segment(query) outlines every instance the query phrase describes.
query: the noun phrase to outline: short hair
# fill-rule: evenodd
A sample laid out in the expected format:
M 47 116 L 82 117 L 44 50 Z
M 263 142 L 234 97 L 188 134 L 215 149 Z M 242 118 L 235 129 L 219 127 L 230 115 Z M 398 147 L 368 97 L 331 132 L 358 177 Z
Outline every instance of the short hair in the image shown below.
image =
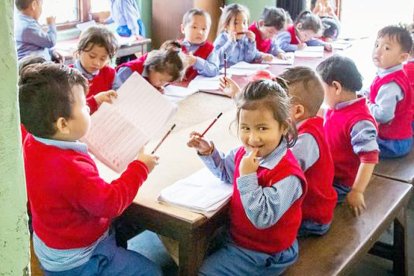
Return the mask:
M 24 57 L 20 60 L 18 62 L 19 71 L 19 75 L 21 75 L 22 71 L 28 66 L 32 64 L 39 64 L 47 62 L 47 61 L 44 57 L 40 56 L 29 55 Z
M 323 102 L 324 98 L 324 89 L 320 78 L 313 69 L 303 66 L 298 66 L 289 68 L 280 75 L 280 77 L 287 81 L 288 87 L 288 93 L 292 100 L 292 103 L 297 103 L 303 105 L 305 108 L 305 112 L 311 117 L 315 116 L 319 110 Z
M 251 82 L 239 93 L 237 94 L 235 99 L 237 108 L 237 122 L 238 122 L 241 109 L 248 110 L 254 110 L 266 108 L 268 110 L 272 112 L 274 118 L 280 125 L 285 127 L 288 129 L 288 133 L 283 137 L 287 140 L 288 147 L 292 147 L 295 143 L 297 139 L 297 131 L 295 126 L 290 119 L 290 98 L 286 92 L 286 83 L 281 78 L 277 78 L 274 80 L 259 80 Z
M 196 8 L 192 8 L 194 9 L 191 9 L 184 14 L 182 22 L 183 26 L 186 26 L 191 20 L 194 16 L 203 16 L 207 19 L 208 25 L 211 25 L 211 17 L 209 13 L 201 9 Z
M 323 26 L 320 18 L 319 17 L 308 10 L 303 10 L 297 17 L 295 21 L 295 26 L 300 23 L 301 25 L 301 30 L 310 30 L 317 34 L 322 32 L 323 30 Z
M 33 64 L 24 68 L 19 80 L 19 101 L 21 122 L 29 132 L 36 136 L 44 138 L 51 138 L 56 132 L 55 122 L 61 117 L 68 119 L 72 117 L 72 110 L 74 102 L 74 97 L 72 89 L 75 85 L 81 85 L 86 92 L 88 88 L 88 82 L 77 70 L 63 65 L 51 63 L 44 63 L 42 64 Z
M 161 73 L 166 73 L 172 77 L 172 81 L 181 80 L 184 73 L 186 67 L 184 61 L 184 57 L 181 51 L 181 49 L 177 49 L 176 42 L 172 41 L 171 42 L 163 44 L 163 49 L 158 50 L 154 50 L 149 53 L 143 65 L 149 70 Z
M 31 3 L 35 1 L 36 0 L 15 0 L 15 5 L 18 10 L 24 10 L 28 8 L 31 4 Z
M 82 51 L 87 52 L 93 49 L 93 45 L 97 45 L 105 48 L 110 58 L 114 57 L 118 48 L 118 43 L 116 38 L 112 32 L 107 28 L 103 26 L 91 26 L 83 32 L 80 36 L 77 48 L 77 52 L 79 53 Z
M 287 19 L 287 13 L 284 9 L 280 8 L 272 7 L 265 7 L 263 11 L 262 12 L 260 19 L 264 21 L 264 26 L 277 28 L 277 30 L 281 30 L 285 26 Z
M 351 92 L 359 91 L 362 87 L 362 77 L 355 64 L 352 59 L 347 57 L 338 55 L 334 55 L 321 62 L 316 69 L 319 74 L 324 82 L 329 85 L 332 85 L 333 81 L 336 81 L 340 83 L 342 87 Z
M 409 31 L 407 27 L 400 25 L 390 25 L 385 27 L 378 31 L 377 38 L 381 38 L 387 36 L 391 39 L 397 41 L 401 48 L 402 52 L 406 53 L 410 53 L 412 49 L 413 45 L 413 40 Z
M 222 9 L 222 13 L 220 17 L 218 31 L 218 33 L 222 32 L 230 23 L 231 19 L 237 16 L 238 14 L 243 13 L 246 15 L 248 21 L 250 18 L 250 13 L 247 7 L 243 5 L 234 3 L 233 4 L 227 5 Z

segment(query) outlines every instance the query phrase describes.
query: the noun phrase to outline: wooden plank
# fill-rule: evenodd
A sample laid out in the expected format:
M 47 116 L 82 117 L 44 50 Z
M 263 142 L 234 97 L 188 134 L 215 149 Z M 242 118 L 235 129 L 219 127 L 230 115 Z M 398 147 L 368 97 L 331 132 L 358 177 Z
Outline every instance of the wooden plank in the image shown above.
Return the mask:
M 406 156 L 401 158 L 391 159 L 381 159 L 379 163 L 376 166 L 374 170 L 374 174 L 377 175 L 388 178 L 408 183 L 413 184 L 414 182 L 414 152 L 413 150 Z

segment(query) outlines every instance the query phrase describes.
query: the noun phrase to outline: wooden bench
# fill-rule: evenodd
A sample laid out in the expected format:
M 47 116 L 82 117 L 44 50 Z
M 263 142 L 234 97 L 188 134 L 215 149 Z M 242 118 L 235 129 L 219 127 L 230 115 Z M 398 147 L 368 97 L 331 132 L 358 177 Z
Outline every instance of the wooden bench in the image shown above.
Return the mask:
M 310 237 L 299 241 L 300 251 L 298 262 L 286 271 L 285 275 L 342 275 L 351 272 L 354 264 L 358 262 L 367 252 L 389 259 L 393 261 L 393 267 L 395 275 L 407 275 L 406 232 L 406 208 L 412 192 L 412 186 L 404 183 L 377 176 L 373 176 L 365 193 L 365 201 L 368 209 L 359 217 L 354 217 L 346 205 L 337 206 L 333 222 L 330 230 L 324 237 Z M 394 246 L 384 244 L 377 241 L 382 233 L 390 226 L 394 221 Z
M 379 164 L 376 165 L 374 172 L 374 174 L 380 176 L 400 181 L 412 184 L 414 183 L 414 149 L 408 155 L 402 158 L 392 159 L 384 159 L 380 160 Z

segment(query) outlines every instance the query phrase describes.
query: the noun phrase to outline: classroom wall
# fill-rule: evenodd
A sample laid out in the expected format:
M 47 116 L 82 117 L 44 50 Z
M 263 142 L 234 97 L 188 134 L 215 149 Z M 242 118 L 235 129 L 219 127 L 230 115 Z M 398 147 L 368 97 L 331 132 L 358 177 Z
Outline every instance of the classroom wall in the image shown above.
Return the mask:
M 1 93 L 0 106 L 0 221 L 0 275 L 24 275 L 24 270 L 29 261 L 29 237 L 27 224 L 26 203 L 26 194 L 21 146 L 21 137 L 19 125 L 19 118 L 17 88 L 16 86 L 17 80 L 16 54 L 13 36 L 13 16 L 14 0 L 4 0 L 0 2 L 0 42 L 2 46 L 0 50 L 0 89 Z
M 152 0 L 136 0 L 139 8 L 140 8 L 141 12 L 142 19 L 146 28 L 147 36 L 147 37 L 151 38 L 152 30 L 151 31 L 152 12 Z
M 258 20 L 264 7 L 267 6 L 275 6 L 276 2 L 276 0 L 253 0 L 255 1 L 249 0 L 226 0 L 225 3 L 227 4 L 236 3 L 244 5 L 249 9 L 250 13 L 250 22 Z

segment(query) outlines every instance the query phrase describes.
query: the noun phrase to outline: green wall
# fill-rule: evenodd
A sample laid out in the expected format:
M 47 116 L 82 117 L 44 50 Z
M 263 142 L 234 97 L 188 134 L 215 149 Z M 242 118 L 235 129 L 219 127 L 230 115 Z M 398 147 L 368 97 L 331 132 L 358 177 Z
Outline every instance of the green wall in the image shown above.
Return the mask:
M 253 0 L 255 1 L 249 0 L 226 0 L 225 3 L 227 4 L 236 3 L 244 5 L 249 9 L 250 13 L 250 22 L 258 20 L 261 14 L 264 7 L 267 6 L 275 6 L 276 0 Z
M 26 190 L 24 177 L 19 120 L 19 116 L 17 90 L 17 66 L 16 55 L 13 34 L 13 16 L 14 0 L 2 0 L 0 3 L 0 39 L 2 47 L 0 47 L 0 89 L 1 93 L 0 106 L 0 223 L 0 275 L 23 275 L 23 272 L 29 261 L 29 236 L 27 224 L 26 203 Z

